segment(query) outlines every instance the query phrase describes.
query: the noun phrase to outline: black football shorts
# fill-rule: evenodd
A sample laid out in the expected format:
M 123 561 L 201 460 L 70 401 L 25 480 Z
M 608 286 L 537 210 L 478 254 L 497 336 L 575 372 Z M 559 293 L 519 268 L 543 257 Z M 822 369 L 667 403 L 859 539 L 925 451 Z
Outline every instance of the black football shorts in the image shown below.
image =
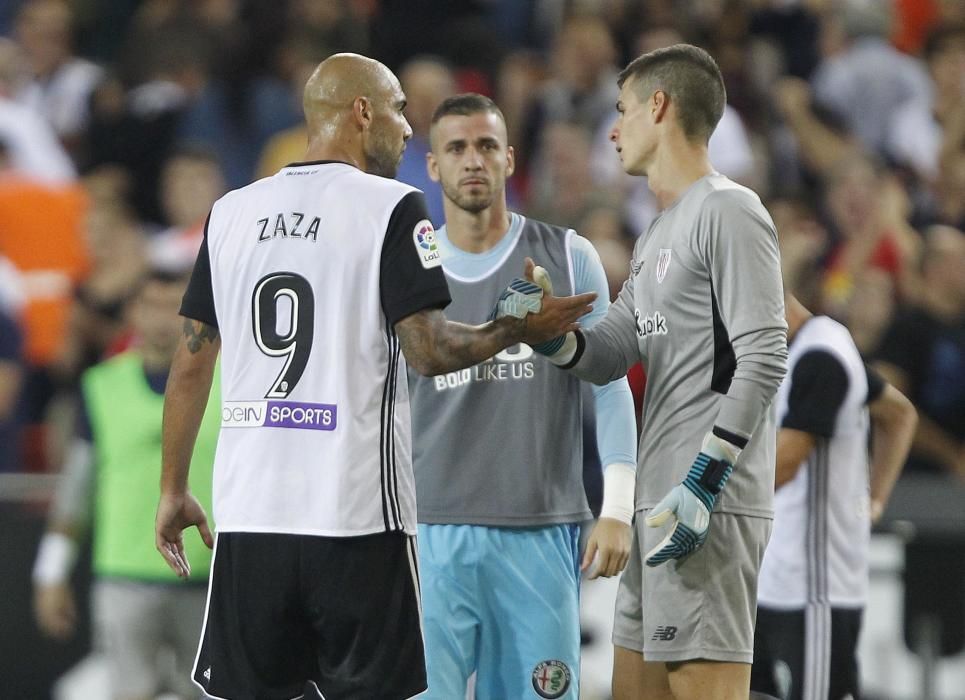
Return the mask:
M 330 700 L 403 700 L 426 690 L 426 680 L 419 597 L 415 538 L 396 531 L 358 537 L 329 537 L 266 533 L 227 532 L 217 536 L 205 621 L 193 678 L 210 697 L 234 700 L 290 700 L 303 697 Z

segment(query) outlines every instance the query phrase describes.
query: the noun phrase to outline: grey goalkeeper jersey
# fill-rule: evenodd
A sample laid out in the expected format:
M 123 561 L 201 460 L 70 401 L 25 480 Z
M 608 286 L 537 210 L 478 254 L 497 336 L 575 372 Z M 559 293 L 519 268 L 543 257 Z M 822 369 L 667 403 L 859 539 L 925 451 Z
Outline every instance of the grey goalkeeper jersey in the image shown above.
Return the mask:
M 516 345 L 469 369 L 429 378 L 409 370 L 410 401 L 412 408 L 413 459 L 416 478 L 418 522 L 432 524 L 466 524 L 492 526 L 536 526 L 583 521 L 591 517 L 582 483 L 582 417 L 579 379 L 559 370 L 525 344 Z M 440 242 L 452 303 L 446 309 L 447 319 L 473 324 L 485 323 L 499 294 L 523 271 L 526 255 L 538 261 L 550 274 L 556 295 L 572 295 L 574 280 L 568 241 L 574 232 L 530 219 L 518 219 L 506 236 L 517 238 L 500 261 L 481 277 L 465 278 L 446 268 L 446 247 Z
M 716 507 L 719 512 L 773 517 L 773 505 L 776 431 L 772 401 L 786 370 L 787 350 L 782 283 L 777 238 L 772 220 L 755 193 L 715 172 L 697 181 L 653 222 L 634 248 L 630 276 L 604 320 L 583 334 L 585 345 L 579 350 L 573 371 L 582 378 L 601 384 L 621 375 L 639 359 L 648 372 L 636 488 L 636 509 L 650 508 L 685 477 L 701 445 L 702 437 L 715 426 L 748 441 Z

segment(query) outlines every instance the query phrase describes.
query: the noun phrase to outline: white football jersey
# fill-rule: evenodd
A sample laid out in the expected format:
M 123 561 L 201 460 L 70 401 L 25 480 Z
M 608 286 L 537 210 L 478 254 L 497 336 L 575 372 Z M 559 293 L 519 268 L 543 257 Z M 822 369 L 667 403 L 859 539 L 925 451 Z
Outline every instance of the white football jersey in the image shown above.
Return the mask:
M 853 608 L 865 605 L 868 581 L 868 552 L 870 533 L 869 495 L 868 412 L 869 385 L 867 371 L 847 328 L 827 317 L 814 316 L 801 327 L 789 346 L 788 372 L 777 395 L 779 425 L 815 434 L 816 445 L 793 479 L 776 491 L 774 524 L 759 576 L 758 603 L 770 608 L 799 609 L 816 604 Z M 833 373 L 801 371 L 809 360 L 829 363 Z M 836 415 L 820 406 L 821 398 L 836 393 L 840 400 Z
M 218 530 L 348 536 L 398 530 L 415 533 L 416 518 L 406 370 L 393 324 L 424 308 L 445 306 L 450 298 L 421 192 L 396 181 L 367 174 L 348 164 L 328 161 L 296 164 L 222 197 L 211 210 L 203 244 L 182 308 L 182 314 L 218 326 L 222 342 L 222 424 L 214 470 L 214 515 Z

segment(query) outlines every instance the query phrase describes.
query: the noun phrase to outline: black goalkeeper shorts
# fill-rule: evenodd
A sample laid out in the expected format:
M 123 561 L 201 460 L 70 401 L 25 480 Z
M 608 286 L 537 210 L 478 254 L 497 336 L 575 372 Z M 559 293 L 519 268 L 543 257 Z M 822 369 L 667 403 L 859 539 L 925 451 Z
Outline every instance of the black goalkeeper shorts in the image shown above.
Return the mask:
M 217 535 L 205 621 L 193 678 L 210 697 L 234 700 L 289 700 L 302 697 L 329 700 L 404 700 L 427 689 L 420 612 L 415 538 L 396 532 L 357 537 L 327 537 L 265 533 L 228 532 Z

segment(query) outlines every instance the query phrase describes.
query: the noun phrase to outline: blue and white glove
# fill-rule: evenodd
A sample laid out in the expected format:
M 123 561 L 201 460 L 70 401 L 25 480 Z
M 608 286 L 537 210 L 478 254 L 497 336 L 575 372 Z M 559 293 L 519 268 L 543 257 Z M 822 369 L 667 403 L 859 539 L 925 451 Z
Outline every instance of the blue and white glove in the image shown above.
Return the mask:
M 675 518 L 674 525 L 665 538 L 646 554 L 645 561 L 648 566 L 655 567 L 671 559 L 680 559 L 694 552 L 705 542 L 710 522 L 710 517 L 718 497 L 732 472 L 741 449 L 709 432 L 704 438 L 701 449 L 683 482 L 671 490 L 650 512 L 645 521 L 648 527 L 658 527 Z
M 566 336 L 564 335 L 531 346 L 534 351 L 545 356 L 551 356 L 558 352 L 564 344 Z M 553 296 L 553 290 L 552 282 L 546 269 L 537 265 L 533 271 L 534 282 L 541 288 L 546 295 Z
M 538 285 L 521 278 L 514 278 L 509 285 L 500 295 L 494 308 L 490 315 L 490 321 L 509 316 L 522 319 L 529 313 L 539 313 L 542 306 L 543 289 Z

